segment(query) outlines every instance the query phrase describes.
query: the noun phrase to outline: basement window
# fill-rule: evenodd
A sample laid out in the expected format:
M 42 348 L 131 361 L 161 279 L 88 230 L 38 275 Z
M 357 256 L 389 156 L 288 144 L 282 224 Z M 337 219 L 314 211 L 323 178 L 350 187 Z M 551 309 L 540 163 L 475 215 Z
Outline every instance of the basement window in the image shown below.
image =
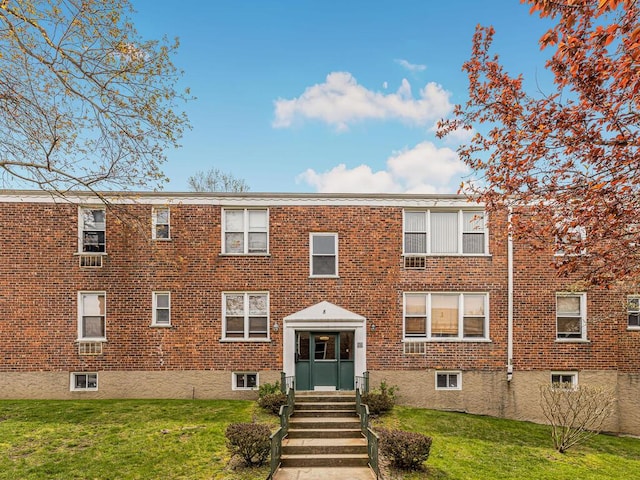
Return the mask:
M 71 377 L 70 381 L 71 391 L 98 391 L 98 373 L 71 373 Z
M 255 390 L 258 386 L 258 373 L 254 372 L 234 372 L 232 378 L 232 390 Z
M 435 377 L 436 384 L 435 385 L 436 390 L 461 390 L 462 387 L 461 382 L 461 372 L 457 371 L 453 372 L 436 372 Z

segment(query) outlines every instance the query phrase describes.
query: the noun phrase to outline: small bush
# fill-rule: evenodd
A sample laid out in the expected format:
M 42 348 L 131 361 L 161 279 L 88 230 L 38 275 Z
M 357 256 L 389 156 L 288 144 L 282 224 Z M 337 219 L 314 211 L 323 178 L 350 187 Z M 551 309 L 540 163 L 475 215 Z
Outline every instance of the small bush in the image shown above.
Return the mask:
M 279 414 L 280 406 L 287 403 L 287 397 L 284 393 L 277 393 L 267 394 L 263 396 L 258 398 L 258 405 L 264 409 L 274 414 Z
M 361 401 L 369 407 L 369 413 L 372 415 L 378 415 L 392 409 L 395 404 L 396 399 L 395 394 L 397 387 L 393 386 L 388 386 L 384 380 L 377 390 L 373 390 L 362 395 Z
M 260 385 L 258 391 L 258 397 L 260 398 L 266 395 L 278 393 L 282 393 L 281 392 L 280 382 L 276 381 L 274 384 L 266 383 Z
M 388 458 L 392 466 L 404 470 L 416 470 L 422 467 L 422 464 L 428 459 L 432 442 L 432 438 L 422 434 L 413 432 L 408 432 L 400 430 L 380 430 L 380 447 L 383 455 Z
M 247 466 L 260 466 L 264 464 L 270 453 L 270 429 L 266 424 L 256 423 L 232 423 L 227 428 L 225 434 L 227 441 L 227 447 L 233 455 L 239 455 L 244 461 Z

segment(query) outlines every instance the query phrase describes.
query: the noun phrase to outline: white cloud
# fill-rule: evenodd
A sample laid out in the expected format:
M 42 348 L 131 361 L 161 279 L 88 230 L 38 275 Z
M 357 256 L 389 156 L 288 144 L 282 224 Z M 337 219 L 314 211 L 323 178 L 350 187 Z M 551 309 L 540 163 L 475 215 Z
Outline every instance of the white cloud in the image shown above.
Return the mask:
M 444 136 L 443 139 L 447 144 L 456 145 L 460 145 L 468 142 L 472 139 L 476 132 L 476 130 L 472 128 L 472 129 L 457 128 L 457 129 Z M 437 132 L 437 127 L 435 124 L 429 131 L 434 133 Z
M 426 70 L 426 65 L 417 64 L 413 64 L 404 59 L 395 59 L 395 62 L 404 68 L 411 72 L 418 72 Z
M 373 172 L 369 166 L 365 165 L 361 165 L 352 169 L 347 169 L 345 164 L 341 164 L 326 172 L 322 173 L 317 173 L 312 169 L 308 169 L 297 177 L 297 181 L 306 183 L 315 188 L 318 193 L 343 193 L 348 192 L 352 193 L 397 192 L 401 192 L 400 186 L 396 185 L 390 173 L 385 171 Z
M 438 148 L 430 142 L 425 141 L 410 149 L 403 150 L 388 158 L 386 170 L 374 172 L 368 165 L 361 165 L 349 170 L 343 163 L 321 174 L 310 168 L 297 177 L 297 181 L 307 183 L 320 193 L 424 193 L 455 193 L 459 186 L 461 179 L 468 171 L 467 167 L 460 161 L 455 151 L 448 148 Z
M 382 86 L 384 87 L 382 88 L 386 90 L 388 87 L 388 83 L 389 82 L 385 81 Z
M 358 84 L 355 78 L 348 72 L 333 72 L 328 75 L 325 82 L 307 88 L 299 97 L 288 100 L 284 99 L 275 100 L 275 118 L 272 125 L 276 128 L 290 127 L 296 120 L 309 119 L 319 120 L 335 127 L 339 130 L 347 130 L 349 124 L 368 119 L 386 120 L 395 119 L 416 125 L 425 125 L 447 115 L 453 107 L 449 101 L 450 93 L 435 83 L 428 83 L 419 91 L 419 98 L 414 99 L 410 84 L 405 78 L 396 93 L 386 94 L 369 90 Z

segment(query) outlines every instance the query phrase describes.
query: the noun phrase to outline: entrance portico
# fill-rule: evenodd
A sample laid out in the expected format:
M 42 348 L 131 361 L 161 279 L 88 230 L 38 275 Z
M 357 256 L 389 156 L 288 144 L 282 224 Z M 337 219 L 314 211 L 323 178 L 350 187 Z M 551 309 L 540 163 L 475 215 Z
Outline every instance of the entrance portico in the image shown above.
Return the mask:
M 321 390 L 353 390 L 354 376 L 362 376 L 366 369 L 366 318 L 329 302 L 324 301 L 283 318 L 283 370 L 287 376 L 296 376 L 296 389 Z

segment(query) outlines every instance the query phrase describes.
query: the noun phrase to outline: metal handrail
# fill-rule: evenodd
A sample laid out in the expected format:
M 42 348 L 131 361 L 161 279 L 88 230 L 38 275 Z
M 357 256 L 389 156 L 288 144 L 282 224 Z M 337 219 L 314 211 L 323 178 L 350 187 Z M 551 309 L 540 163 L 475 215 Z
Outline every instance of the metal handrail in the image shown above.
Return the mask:
M 280 406 L 279 414 L 280 420 L 280 427 L 270 436 L 271 448 L 270 471 L 266 480 L 271 480 L 275 472 L 279 467 L 281 462 L 282 446 L 282 441 L 288 435 L 289 421 L 289 417 L 294 413 L 295 399 L 295 376 L 287 377 L 284 372 L 281 372 L 281 391 L 286 394 L 287 398 L 286 404 Z
M 367 445 L 369 464 L 376 475 L 376 479 L 380 478 L 380 473 L 378 455 L 378 444 L 379 438 L 375 432 L 369 427 L 369 410 L 368 405 L 362 403 L 362 394 L 368 392 L 369 379 L 368 372 L 364 372 L 363 377 L 356 377 L 356 410 L 360 418 L 360 425 L 362 434 L 367 440 Z

